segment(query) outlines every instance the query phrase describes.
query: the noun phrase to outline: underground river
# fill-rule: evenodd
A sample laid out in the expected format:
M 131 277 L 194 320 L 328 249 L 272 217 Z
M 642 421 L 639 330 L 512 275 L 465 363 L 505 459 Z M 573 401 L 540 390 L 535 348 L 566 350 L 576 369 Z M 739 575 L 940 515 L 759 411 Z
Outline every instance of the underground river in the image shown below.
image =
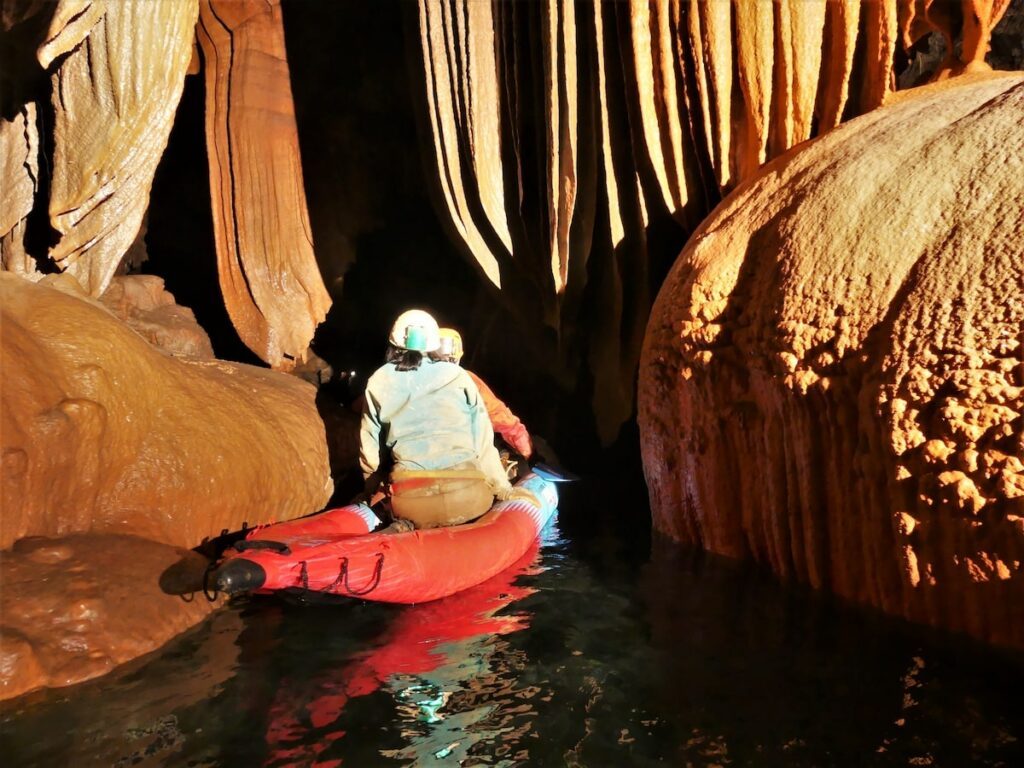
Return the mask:
M 896 620 L 802 589 L 781 586 L 752 567 L 684 550 L 615 520 L 643 518 L 635 495 L 588 480 L 562 488 L 561 520 L 549 525 L 538 545 L 517 566 L 478 587 L 441 601 L 409 607 L 267 598 L 238 600 L 193 631 L 108 677 L 70 688 L 37 692 L 0 706 L 1 749 L 6 765 L 328 766 L 445 765 L 546 766 L 739 765 L 764 766 L 1014 766 L 1024 757 L 1024 666 L 1017 657 Z

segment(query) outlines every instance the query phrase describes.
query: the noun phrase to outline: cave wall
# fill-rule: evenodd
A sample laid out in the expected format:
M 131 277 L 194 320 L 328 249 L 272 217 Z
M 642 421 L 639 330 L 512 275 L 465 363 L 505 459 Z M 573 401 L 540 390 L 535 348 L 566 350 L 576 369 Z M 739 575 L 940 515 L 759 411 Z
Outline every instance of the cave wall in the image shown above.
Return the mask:
M 187 74 L 205 64 L 207 139 L 216 254 L 223 300 L 242 340 L 265 362 L 284 371 L 305 359 L 315 328 L 331 306 L 313 255 L 279 2 L 196 0 L 62 0 L 56 3 L 23 3 L 5 7 L 4 30 L 15 48 L 26 49 L 34 39 L 37 63 L 49 76 L 49 87 L 34 89 L 10 75 L 17 102 L 0 123 L 3 141 L 4 217 L 0 224 L 0 261 L 6 270 L 33 276 L 55 271 L 73 274 L 91 296 L 101 295 L 141 234 L 156 167 L 166 147 Z M 33 209 L 46 206 L 48 232 L 30 243 L 24 234 Z M 39 157 L 46 173 L 45 198 L 40 200 Z M 18 62 L 24 81 L 32 79 L 25 62 Z M 36 101 L 48 97 L 52 103 L 42 110 Z
M 728 197 L 694 234 L 668 276 L 652 311 L 640 369 L 639 418 L 655 528 L 674 538 L 729 556 L 755 559 L 779 574 L 903 616 L 1024 648 L 1024 370 L 1021 366 L 1024 268 L 1024 79 L 1016 74 L 950 82 L 913 91 L 775 161 Z
M 37 284 L 15 275 L 0 272 L 0 350 L 4 379 L 0 410 L 3 515 L 0 519 L 0 549 L 28 536 L 55 536 L 84 532 L 129 534 L 190 548 L 228 528 L 297 517 L 322 508 L 332 493 L 323 425 L 315 408 L 315 388 L 297 378 L 255 367 L 158 350 L 99 303 L 90 299 L 69 276 L 46 276 Z M 129 319 L 144 332 L 154 326 L 154 312 Z M 107 294 L 106 301 L 117 311 L 122 297 Z
M 464 251 L 537 346 L 543 348 L 560 389 L 589 401 L 600 442 L 610 443 L 633 412 L 635 370 L 648 309 L 668 266 L 656 231 L 675 221 L 680 238 L 691 230 L 732 189 L 789 148 L 883 104 L 896 88 L 896 50 L 934 32 L 948 37 L 950 53 L 934 76 L 944 77 L 983 67 L 990 33 L 1009 3 L 967 0 L 957 5 L 920 0 L 736 2 L 667 0 L 583 3 L 564 2 L 496 3 L 420 0 L 418 25 L 426 114 L 434 147 L 436 203 Z

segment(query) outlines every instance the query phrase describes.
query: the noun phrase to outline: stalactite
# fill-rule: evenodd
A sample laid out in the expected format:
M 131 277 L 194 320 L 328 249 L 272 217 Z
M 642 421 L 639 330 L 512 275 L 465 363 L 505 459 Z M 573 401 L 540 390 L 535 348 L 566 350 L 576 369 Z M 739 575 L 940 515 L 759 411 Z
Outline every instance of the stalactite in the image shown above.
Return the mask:
M 783 0 L 776 4 L 778 42 L 776 49 L 780 56 L 780 65 L 776 70 L 779 87 L 775 90 L 779 101 L 775 110 L 778 119 L 773 156 L 807 139 L 811 133 L 811 123 L 818 87 L 826 6 L 825 0 Z
M 759 4 L 734 0 L 733 5 L 736 33 L 736 53 L 737 67 L 744 100 L 744 109 L 738 120 L 735 155 L 737 170 L 741 178 L 750 176 L 766 159 L 767 145 L 772 102 L 774 59 L 773 16 L 760 11 Z
M 47 40 L 39 50 L 40 63 L 46 68 L 60 55 L 67 53 L 52 76 L 53 106 L 55 113 L 53 163 L 49 207 L 51 224 L 61 237 L 48 253 L 58 267 L 73 274 L 93 296 L 103 292 L 135 237 L 147 205 L 154 172 L 167 142 L 191 53 L 191 43 L 197 12 L 197 0 L 136 0 L 112 3 L 67 1 L 57 7 Z
M 273 367 L 286 370 L 305 359 L 315 328 L 324 318 L 331 302 L 317 267 L 308 217 L 279 0 L 202 0 L 198 32 L 203 55 L 207 94 L 207 136 L 215 236 L 220 280 L 227 310 L 243 342 Z
M 557 0 L 545 0 L 546 11 L 542 16 L 542 30 L 544 57 L 544 79 L 546 94 L 547 160 L 549 235 L 549 251 L 551 255 L 551 278 L 555 294 L 561 294 L 566 290 L 569 256 L 569 230 L 572 222 L 577 190 L 576 158 L 578 125 L 577 120 L 578 93 L 577 88 L 576 30 L 575 7 L 573 3 L 564 3 Z
M 38 273 L 34 260 L 27 254 L 24 244 L 25 219 L 31 211 L 38 184 L 38 165 L 39 143 L 36 121 L 36 105 L 30 103 L 21 108 L 11 121 L 0 119 L 0 266 L 4 270 L 18 273 L 27 277 Z
M 734 181 L 731 163 L 732 117 L 731 112 L 733 92 L 733 53 L 731 4 L 727 2 L 699 2 L 691 0 L 689 30 L 690 40 L 697 54 L 697 80 L 704 116 L 704 126 L 712 152 L 712 163 L 719 187 L 730 187 Z
M 424 0 L 419 3 L 421 52 L 426 66 L 426 104 L 434 142 L 440 188 L 451 220 L 488 280 L 501 288 L 500 260 L 511 259 L 513 249 L 506 219 L 502 170 L 500 166 L 500 140 L 495 52 L 493 48 L 494 22 L 491 3 L 472 3 L 454 10 L 457 16 L 463 11 L 470 12 L 472 32 L 472 49 L 464 53 L 471 60 L 472 78 L 460 78 L 454 48 L 464 38 L 455 34 L 450 21 L 451 5 L 440 1 L 428 2 Z M 467 196 L 475 193 L 474 184 L 479 185 L 479 200 L 487 219 L 481 224 L 495 231 L 504 250 L 495 255 L 485 240 L 473 217 Z M 481 128 L 479 134 L 466 123 L 466 115 L 472 116 L 472 126 Z M 470 169 L 462 166 L 477 163 L 481 165 Z M 470 81 L 475 89 L 465 90 Z
M 892 80 L 892 62 L 897 32 L 898 13 L 895 0 L 865 0 L 866 17 L 864 75 L 859 111 L 866 112 L 883 104 L 886 96 L 894 87 Z
M 825 44 L 827 52 L 823 54 L 823 69 L 820 92 L 819 131 L 824 132 L 833 129 L 840 121 L 849 96 L 849 86 L 858 36 L 861 0 L 839 0 L 827 4 L 825 23 Z
M 915 7 L 913 0 L 782 0 L 761 2 L 706 0 L 630 0 L 626 3 L 579 4 L 558 0 L 533 5 L 447 0 L 420 0 L 419 13 L 425 89 L 444 211 L 475 262 L 494 285 L 507 291 L 510 276 L 531 286 L 546 322 L 563 336 L 576 319 L 574 305 L 607 290 L 606 284 L 594 282 L 589 264 L 590 254 L 629 237 L 633 225 L 623 225 L 617 203 L 624 179 L 640 179 L 639 200 L 650 200 L 684 226 L 692 226 L 721 195 L 755 174 L 763 163 L 851 116 L 880 106 L 893 87 L 893 59 L 897 38 Z M 597 145 L 598 178 L 607 186 L 598 195 L 609 201 L 610 233 L 592 233 L 591 206 L 583 203 L 584 146 Z M 609 133 L 605 114 L 611 70 L 625 73 L 618 87 L 631 123 L 625 135 Z M 646 275 L 647 254 L 637 252 L 619 277 L 619 291 L 627 291 L 633 272 Z M 597 416 L 607 434 L 622 411 L 607 397 Z M 979 24 L 987 31 L 1002 11 L 979 0 L 963 0 L 981 7 Z M 608 167 L 620 153 L 632 156 L 632 169 Z M 585 76 L 578 58 L 597 62 L 597 77 Z M 597 103 L 600 119 L 594 122 L 582 106 Z M 611 24 L 617 30 L 609 45 L 601 37 Z M 567 347 L 557 351 L 566 365 L 574 352 Z M 595 381 L 616 372 L 590 369 Z M 519 205 L 501 195 L 517 190 Z M 850 99 L 851 82 L 861 90 Z M 480 144 L 485 125 L 489 145 Z

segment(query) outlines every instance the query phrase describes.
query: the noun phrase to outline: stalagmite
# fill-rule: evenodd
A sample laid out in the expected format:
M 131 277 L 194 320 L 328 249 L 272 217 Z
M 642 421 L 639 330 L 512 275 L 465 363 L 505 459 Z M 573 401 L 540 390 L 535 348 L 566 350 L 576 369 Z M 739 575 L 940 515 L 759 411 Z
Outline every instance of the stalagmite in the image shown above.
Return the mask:
M 1017 74 L 943 83 L 908 93 L 768 166 L 732 196 L 695 232 L 663 285 L 651 315 L 640 368 L 639 413 L 644 460 L 656 528 L 680 540 L 730 556 L 755 558 L 780 574 L 889 611 L 1010 646 L 1024 647 L 1024 542 L 1016 510 L 1024 493 L 1024 382 L 1020 365 L 1024 274 L 1024 78 Z
M 215 236 L 220 280 L 227 310 L 243 342 L 272 367 L 288 370 L 305 357 L 316 327 L 325 317 L 331 303 L 317 267 L 308 217 L 279 0 L 202 0 L 198 31 L 204 62 L 207 103 L 206 125 Z
M 72 273 L 93 296 L 103 292 L 137 233 L 147 205 L 155 168 L 166 146 L 191 54 L 191 42 L 197 14 L 197 0 L 127 0 L 123 2 L 78 2 L 66 0 L 57 6 L 48 38 L 38 51 L 40 63 L 47 68 L 62 54 L 67 54 L 52 75 L 53 105 L 55 114 L 53 162 L 49 206 L 51 224 L 61 237 L 48 253 L 59 268 Z

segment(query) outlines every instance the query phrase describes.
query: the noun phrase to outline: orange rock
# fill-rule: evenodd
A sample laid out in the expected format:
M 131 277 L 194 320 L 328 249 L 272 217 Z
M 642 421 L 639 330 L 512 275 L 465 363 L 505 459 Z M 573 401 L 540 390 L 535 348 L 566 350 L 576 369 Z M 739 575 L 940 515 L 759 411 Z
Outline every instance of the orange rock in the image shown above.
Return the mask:
M 317 325 L 324 320 L 331 303 L 315 260 L 306 202 L 279 0 L 202 0 L 197 32 L 203 54 L 207 101 L 206 126 L 215 237 L 221 288 L 229 315 L 243 342 L 274 369 L 290 370 L 297 362 L 303 361 Z
M 61 237 L 49 254 L 58 266 L 74 275 L 92 296 L 102 294 L 139 230 L 148 202 L 153 177 L 169 136 L 190 59 L 198 0 L 128 0 L 112 3 L 84 0 L 61 0 L 51 22 L 49 38 L 38 50 L 39 61 L 45 69 L 58 57 L 67 53 L 51 77 L 54 113 L 52 173 L 49 206 L 51 224 Z
M 176 359 L 158 350 L 90 300 L 57 289 L 0 272 L 0 307 L 3 329 L 0 347 L 3 375 L 0 422 L 3 515 L 0 519 L 0 546 L 7 547 L 24 536 L 91 531 L 130 533 L 188 548 L 228 527 L 299 516 L 322 507 L 332 492 L 324 429 L 314 404 L 315 388 L 295 377 L 245 365 L 209 360 Z
M 718 553 L 761 560 L 780 573 L 911 618 L 965 631 L 994 642 L 1024 647 L 1024 575 L 1013 564 L 1024 557 L 1024 539 L 1010 518 L 1018 503 L 1023 416 L 1020 327 L 1024 327 L 1024 163 L 1024 78 L 1014 73 L 921 88 L 779 159 L 729 197 L 693 235 L 661 289 L 649 322 L 640 371 L 639 420 L 655 528 Z
M 173 355 L 204 359 L 214 359 L 214 353 L 208 336 L 196 321 L 192 311 L 175 303 L 174 297 L 164 289 L 163 279 L 153 275 L 115 276 L 107 289 L 99 299 L 115 316 L 142 336 L 154 346 Z
M 108 672 L 116 666 L 151 651 L 205 618 L 216 605 L 187 590 L 198 587 L 206 559 L 195 553 L 133 536 L 81 534 L 55 539 L 38 537 L 21 540 L 0 558 L 0 639 L 0 699 L 13 697 L 42 686 L 56 687 L 73 684 Z M 168 575 L 184 571 L 183 564 L 189 564 L 195 584 L 177 588 Z

